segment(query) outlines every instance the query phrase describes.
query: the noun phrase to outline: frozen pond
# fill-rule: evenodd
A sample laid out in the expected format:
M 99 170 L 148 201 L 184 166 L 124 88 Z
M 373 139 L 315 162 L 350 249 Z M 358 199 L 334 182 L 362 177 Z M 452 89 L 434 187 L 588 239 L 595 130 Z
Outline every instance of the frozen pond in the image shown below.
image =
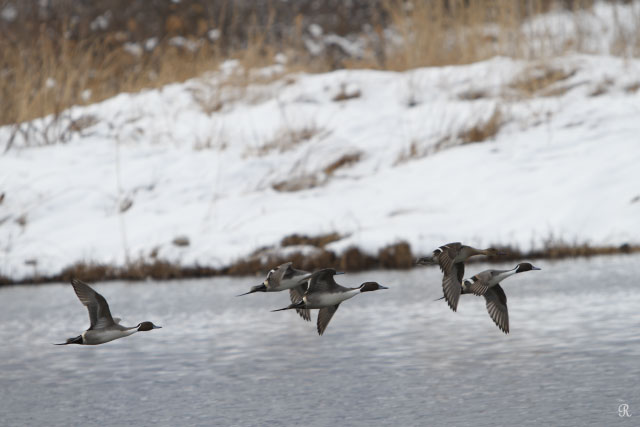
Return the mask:
M 520 274 L 502 283 L 509 300 L 511 334 L 503 335 L 489 318 L 482 298 L 463 295 L 456 314 L 442 301 L 434 302 L 441 294 L 441 276 L 436 268 L 416 268 L 410 271 L 373 271 L 336 277 L 345 286 L 358 286 L 362 281 L 375 280 L 391 289 L 359 295 L 341 305 L 322 338 L 317 335 L 314 323 L 303 322 L 293 311 L 270 313 L 289 304 L 287 293 L 236 295 L 259 283 L 261 278 L 220 278 L 200 280 L 138 283 L 100 283 L 94 286 L 108 301 L 114 316 L 122 317 L 125 326 L 149 319 L 163 328 L 98 346 L 52 346 L 87 329 L 88 317 L 69 284 L 0 288 L 0 425 L 21 425 L 143 425 L 166 426 L 213 425 L 263 426 L 268 425 L 463 425 L 484 426 L 507 425 L 638 425 L 640 410 L 640 256 L 616 256 L 555 262 L 536 261 L 544 270 Z M 488 267 L 480 263 L 467 267 L 467 276 Z M 627 403 L 631 418 L 618 417 L 618 408 Z M 512 268 L 515 262 L 490 268 Z

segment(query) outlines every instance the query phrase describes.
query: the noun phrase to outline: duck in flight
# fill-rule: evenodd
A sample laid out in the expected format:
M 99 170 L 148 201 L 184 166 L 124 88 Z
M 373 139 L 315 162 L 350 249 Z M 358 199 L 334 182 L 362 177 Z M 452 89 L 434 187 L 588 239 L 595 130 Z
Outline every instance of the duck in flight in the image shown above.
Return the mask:
M 473 294 L 479 296 L 484 296 L 488 313 L 498 328 L 506 334 L 509 334 L 509 323 L 507 301 L 507 297 L 499 283 L 515 274 L 535 270 L 542 270 L 529 263 L 520 263 L 514 269 L 508 270 L 495 270 L 491 269 L 480 272 L 469 279 L 464 279 L 461 289 L 461 294 Z
M 315 271 L 308 280 L 308 288 L 302 297 L 301 301 L 292 304 L 287 307 L 272 311 L 281 311 L 291 309 L 319 309 L 317 324 L 317 330 L 319 335 L 323 335 L 331 319 L 342 302 L 364 292 L 374 291 L 388 288 L 375 282 L 365 282 L 361 286 L 354 288 L 343 287 L 335 282 L 334 276 L 342 273 L 330 268 Z
M 289 289 L 291 303 L 299 303 L 307 289 L 307 280 L 311 277 L 311 273 L 306 271 L 296 269 L 292 267 L 292 262 L 287 262 L 269 271 L 266 278 L 261 285 L 254 286 L 247 292 L 238 296 L 246 295 L 257 292 L 277 292 Z M 308 309 L 296 309 L 296 312 L 305 320 L 310 321 L 310 313 Z
M 138 332 L 161 328 L 148 321 L 142 322 L 136 326 L 130 327 L 126 327 L 119 324 L 120 319 L 112 317 L 108 304 L 105 298 L 94 290 L 88 284 L 76 279 L 72 279 L 71 283 L 77 296 L 82 304 L 87 307 L 90 320 L 90 327 L 80 335 L 74 338 L 69 338 L 65 343 L 55 344 L 58 345 L 77 344 L 86 345 L 96 345 L 101 344 L 131 335 Z
M 444 296 L 449 306 L 454 312 L 456 311 L 462 287 L 462 282 L 464 275 L 464 262 L 471 257 L 477 255 L 498 256 L 506 254 L 494 248 L 481 249 L 477 249 L 467 245 L 463 245 L 459 242 L 445 244 L 434 250 L 431 256 L 420 258 L 416 261 L 417 264 L 426 265 L 431 265 L 435 264 L 439 265 L 443 275 L 442 285 Z

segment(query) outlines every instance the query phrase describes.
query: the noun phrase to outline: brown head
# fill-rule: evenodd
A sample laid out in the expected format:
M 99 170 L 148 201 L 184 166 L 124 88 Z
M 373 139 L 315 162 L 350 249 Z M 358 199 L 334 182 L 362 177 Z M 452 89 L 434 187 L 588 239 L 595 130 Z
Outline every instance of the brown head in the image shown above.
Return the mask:
M 388 289 L 387 287 L 380 285 L 376 282 L 364 282 L 360 287 L 360 292 L 376 291 L 377 290 L 384 289 Z
M 157 326 L 153 324 L 153 323 L 149 321 L 145 321 L 145 322 L 140 323 L 137 328 L 138 331 L 149 331 L 153 329 L 163 328 L 161 326 Z

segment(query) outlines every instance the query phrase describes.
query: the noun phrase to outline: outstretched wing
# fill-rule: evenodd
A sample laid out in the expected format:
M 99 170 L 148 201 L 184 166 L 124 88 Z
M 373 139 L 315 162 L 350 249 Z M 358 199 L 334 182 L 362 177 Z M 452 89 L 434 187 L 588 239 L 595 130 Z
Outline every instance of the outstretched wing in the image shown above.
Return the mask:
M 331 319 L 337 310 L 340 304 L 335 305 L 327 307 L 319 310 L 317 322 L 317 330 L 320 335 L 324 335 L 323 334 L 327 327 Z
M 294 304 L 302 301 L 302 299 L 307 287 L 306 283 L 289 289 L 290 297 L 292 303 Z M 303 319 L 307 321 L 311 321 L 310 314 L 310 309 L 296 309 L 296 311 L 300 316 Z
M 444 296 L 450 308 L 455 312 L 457 308 L 462 286 L 461 282 L 464 275 L 464 263 L 456 263 L 451 265 L 450 270 L 444 273 L 442 284 Z
M 77 279 L 72 279 L 71 283 L 77 296 L 82 304 L 86 306 L 89 313 L 90 322 L 90 326 L 89 330 L 94 329 L 100 329 L 114 324 L 114 322 L 107 302 L 104 297 L 95 291 L 87 284 Z
M 477 274 L 471 278 L 471 283 L 468 287 L 468 290 L 475 295 L 482 296 L 486 293 L 489 288 L 489 280 L 491 279 L 493 270 L 488 270 Z
M 491 318 L 494 322 L 504 333 L 509 334 L 509 324 L 507 302 L 507 298 L 503 290 L 499 284 L 497 284 L 487 290 L 483 297 L 485 297 L 487 310 Z
M 452 243 L 449 243 L 438 248 L 434 253 L 434 257 L 437 257 L 438 263 L 442 272 L 446 274 L 453 267 L 454 261 L 458 254 L 462 245 L 460 242 L 456 242 Z
M 307 293 L 316 292 L 328 292 L 337 289 L 339 286 L 335 281 L 333 276 L 336 274 L 336 270 L 329 268 L 323 269 L 317 271 L 312 274 L 308 281 L 308 286 Z
M 277 288 L 278 286 L 289 269 L 291 268 L 292 262 L 289 262 L 282 264 L 277 267 L 269 272 L 266 279 L 267 283 L 272 286 Z

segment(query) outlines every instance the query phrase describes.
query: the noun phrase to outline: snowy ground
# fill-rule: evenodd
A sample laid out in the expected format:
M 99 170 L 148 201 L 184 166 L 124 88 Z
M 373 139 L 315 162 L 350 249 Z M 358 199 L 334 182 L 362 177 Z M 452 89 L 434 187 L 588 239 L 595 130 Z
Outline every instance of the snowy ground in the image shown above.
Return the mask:
M 0 205 L 0 275 L 18 279 L 35 273 L 52 274 L 77 261 L 93 261 L 121 265 L 128 259 L 157 257 L 190 265 L 225 266 L 261 247 L 277 245 L 283 237 L 295 233 L 313 236 L 338 231 L 344 238 L 326 247 L 339 253 L 351 245 L 374 254 L 379 248 L 405 239 L 416 253 L 425 253 L 441 243 L 460 240 L 476 246 L 507 243 L 525 250 L 538 247 L 550 236 L 570 242 L 610 245 L 640 242 L 640 61 L 604 56 L 573 55 L 536 64 L 500 58 L 465 66 L 420 69 L 402 73 L 357 70 L 278 77 L 278 67 L 263 72 L 273 74 L 273 81 L 240 89 L 227 83 L 234 65 L 204 78 L 136 94 L 123 94 L 101 103 L 70 110 L 53 126 L 49 118 L 32 122 L 28 131 L 16 135 L 9 151 L 0 156 L 0 192 L 6 195 Z M 491 119 L 500 124 L 498 134 L 480 143 L 462 144 L 466 131 Z M 522 88 L 550 70 L 563 77 L 527 97 Z M 0 148 L 11 138 L 12 127 L 0 128 Z M 178 237 L 188 238 L 187 247 L 172 243 Z M 337 101 L 339 93 L 350 99 Z

